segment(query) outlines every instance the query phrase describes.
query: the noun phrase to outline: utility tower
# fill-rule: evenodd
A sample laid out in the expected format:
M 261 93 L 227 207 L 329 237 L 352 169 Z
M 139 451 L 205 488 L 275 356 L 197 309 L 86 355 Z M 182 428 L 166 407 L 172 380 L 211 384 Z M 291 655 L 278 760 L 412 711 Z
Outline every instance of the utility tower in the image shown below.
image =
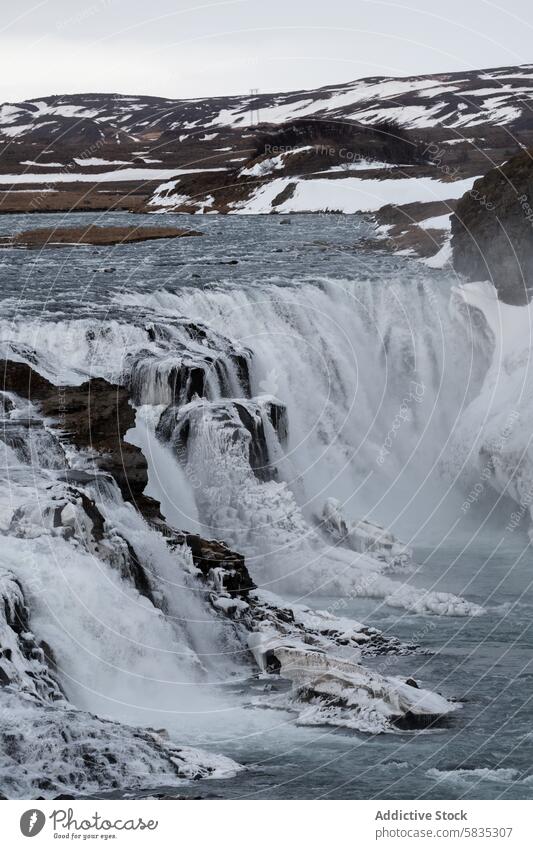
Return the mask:
M 258 104 L 254 102 L 255 97 L 256 99 L 260 89 L 254 88 L 250 90 L 250 101 L 249 105 L 250 113 L 250 126 L 256 125 L 260 123 L 260 116 Z

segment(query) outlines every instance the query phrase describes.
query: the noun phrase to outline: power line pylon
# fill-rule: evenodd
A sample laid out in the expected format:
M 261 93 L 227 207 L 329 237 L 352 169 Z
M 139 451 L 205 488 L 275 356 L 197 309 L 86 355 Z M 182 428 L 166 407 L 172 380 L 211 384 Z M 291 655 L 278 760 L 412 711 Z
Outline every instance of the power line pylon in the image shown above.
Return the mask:
M 260 117 L 259 108 L 256 102 L 254 105 L 254 98 L 256 98 L 259 93 L 259 89 L 255 88 L 250 89 L 250 126 L 258 125 L 260 122 Z

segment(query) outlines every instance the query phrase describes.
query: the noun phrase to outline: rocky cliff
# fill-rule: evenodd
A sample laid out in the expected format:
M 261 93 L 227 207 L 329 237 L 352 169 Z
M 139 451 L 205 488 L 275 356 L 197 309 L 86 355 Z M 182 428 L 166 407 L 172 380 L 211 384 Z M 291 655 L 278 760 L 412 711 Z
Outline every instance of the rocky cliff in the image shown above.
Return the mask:
M 525 149 L 501 166 L 493 169 L 474 183 L 473 187 L 460 200 L 452 217 L 452 242 L 454 267 L 472 281 L 490 280 L 494 285 L 502 302 L 517 305 L 529 302 L 533 289 L 533 153 Z

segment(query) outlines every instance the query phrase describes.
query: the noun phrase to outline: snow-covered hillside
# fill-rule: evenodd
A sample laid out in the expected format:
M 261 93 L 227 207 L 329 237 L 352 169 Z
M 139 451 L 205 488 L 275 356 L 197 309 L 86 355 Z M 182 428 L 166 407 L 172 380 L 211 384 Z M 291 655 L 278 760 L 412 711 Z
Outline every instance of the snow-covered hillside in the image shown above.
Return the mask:
M 409 128 L 427 128 L 440 125 L 461 130 L 487 123 L 494 125 L 513 125 L 521 119 L 527 121 L 531 119 L 531 98 L 533 91 L 533 64 L 501 68 L 400 78 L 390 77 L 370 77 L 343 84 L 293 92 L 183 100 L 113 94 L 92 94 L 49 96 L 14 104 L 4 104 L 0 109 L 0 131 L 5 138 L 23 138 L 46 126 L 49 133 L 66 121 L 91 121 L 102 129 L 113 128 L 117 133 L 140 139 L 151 133 L 179 130 L 184 133 L 209 126 L 211 135 L 219 128 L 231 126 L 241 128 L 250 124 L 250 107 L 259 110 L 260 123 L 279 124 L 302 117 L 316 116 L 354 120 L 369 123 L 386 120 L 394 120 Z

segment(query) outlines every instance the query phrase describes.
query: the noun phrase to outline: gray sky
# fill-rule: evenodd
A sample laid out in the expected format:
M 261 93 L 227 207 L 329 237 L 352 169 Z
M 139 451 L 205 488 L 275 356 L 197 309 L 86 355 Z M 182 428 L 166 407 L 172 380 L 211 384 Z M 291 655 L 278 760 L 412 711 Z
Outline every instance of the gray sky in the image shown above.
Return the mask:
M 205 0 L 23 0 L 0 0 L 0 103 L 51 94 L 97 91 L 162 95 L 174 98 L 246 93 L 253 87 L 263 92 L 313 87 L 374 75 L 405 75 L 533 62 L 533 11 L 531 0 L 387 0 Z

